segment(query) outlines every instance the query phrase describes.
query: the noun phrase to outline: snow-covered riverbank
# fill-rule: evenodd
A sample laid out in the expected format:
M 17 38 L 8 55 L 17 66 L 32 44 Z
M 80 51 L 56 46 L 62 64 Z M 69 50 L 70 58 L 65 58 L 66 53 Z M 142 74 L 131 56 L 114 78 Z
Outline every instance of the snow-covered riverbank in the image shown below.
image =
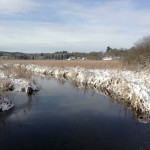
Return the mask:
M 21 78 L 17 78 L 15 77 L 15 73 L 13 74 L 7 74 L 6 76 L 6 71 L 7 70 L 3 69 L 1 70 L 0 71 L 0 90 L 3 91 L 10 91 L 23 92 L 27 92 L 25 93 L 30 94 L 34 91 L 38 91 L 40 89 L 38 85 L 37 86 L 34 80 L 25 79 Z M 0 95 L 0 111 L 3 111 L 11 109 L 11 108 L 15 106 L 14 105 L 12 101 L 3 96 L 2 95 L 4 94 Z M 1 67 L 2 69 L 2 66 Z
M 143 71 L 137 72 L 133 71 L 121 70 L 115 70 L 107 69 L 103 70 L 97 69 L 89 69 L 78 67 L 67 67 L 63 68 L 42 66 L 36 65 L 31 65 L 10 64 L 8 64 L 13 66 L 14 67 L 19 67 L 23 69 L 25 68 L 26 70 L 36 74 L 39 75 L 39 74 L 46 75 L 52 75 L 56 77 L 57 79 L 62 78 L 64 78 L 71 82 L 75 82 L 89 87 L 95 91 L 99 92 L 103 92 L 104 94 L 117 101 L 118 102 L 123 103 L 128 107 L 132 109 L 132 111 L 136 112 L 136 114 L 150 114 L 150 76 L 148 71 Z M 18 86 L 16 86 L 16 89 L 18 89 Z
M 122 101 L 125 103 L 135 111 L 139 113 L 146 113 L 150 114 L 150 76 L 148 72 L 146 71 L 135 72 L 131 71 L 127 71 L 119 70 L 121 71 L 115 70 L 101 70 L 97 69 L 91 70 L 93 69 L 87 69 L 78 67 L 74 68 L 70 68 L 66 67 L 67 68 L 47 67 L 43 67 L 36 65 L 25 65 L 26 69 L 33 72 L 37 74 L 49 75 L 53 75 L 59 78 L 59 77 L 63 77 L 74 82 L 81 83 L 85 85 L 89 86 L 98 91 L 103 91 L 107 95 L 118 101 Z

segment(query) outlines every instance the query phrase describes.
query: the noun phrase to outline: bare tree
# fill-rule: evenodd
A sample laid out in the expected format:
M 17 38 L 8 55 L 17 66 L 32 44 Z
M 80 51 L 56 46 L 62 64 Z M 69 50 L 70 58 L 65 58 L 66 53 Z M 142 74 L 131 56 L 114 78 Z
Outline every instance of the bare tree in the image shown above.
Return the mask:
M 143 38 L 138 40 L 134 45 L 135 46 L 131 48 L 124 59 L 125 61 L 125 63 L 133 65 L 138 67 L 143 68 L 150 64 L 150 36 L 146 36 L 148 37 L 143 37 Z
M 143 49 L 150 48 L 150 36 L 145 36 L 147 37 L 143 37 L 143 38 L 138 40 L 135 44 L 135 48 L 139 49 Z

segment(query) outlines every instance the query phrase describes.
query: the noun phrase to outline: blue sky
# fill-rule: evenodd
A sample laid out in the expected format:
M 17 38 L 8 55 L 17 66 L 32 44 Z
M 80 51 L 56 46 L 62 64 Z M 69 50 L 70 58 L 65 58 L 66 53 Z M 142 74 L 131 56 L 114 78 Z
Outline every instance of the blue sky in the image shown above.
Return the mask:
M 52 52 L 61 50 L 86 52 L 93 51 L 105 51 L 107 46 L 114 48 L 129 48 L 134 45 L 136 41 L 144 36 L 149 36 L 150 32 L 150 1 L 146 0 L 145 1 L 137 0 L 128 0 L 124 1 L 120 0 L 0 0 L 0 50 L 9 51 L 34 52 Z

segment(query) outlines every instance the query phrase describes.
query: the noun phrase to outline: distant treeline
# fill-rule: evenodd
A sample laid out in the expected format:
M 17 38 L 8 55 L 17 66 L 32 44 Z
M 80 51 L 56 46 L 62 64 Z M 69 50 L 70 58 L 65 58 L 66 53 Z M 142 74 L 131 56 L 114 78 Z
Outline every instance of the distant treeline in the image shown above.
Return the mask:
M 70 53 L 66 51 L 57 52 L 53 53 L 29 53 L 13 52 L 8 52 L 0 51 L 0 59 L 16 59 L 33 60 L 43 60 L 47 59 L 52 60 L 65 60 L 70 58 L 73 59 L 86 59 L 97 60 L 101 60 L 105 57 L 111 57 L 115 59 L 116 58 L 121 58 L 125 56 L 127 52 L 127 50 L 121 49 L 113 49 L 109 47 L 107 47 L 106 52 L 94 52 L 86 53 L 74 52 Z
M 150 64 L 150 36 L 146 36 L 148 37 L 144 37 L 136 42 L 131 49 L 115 49 L 108 46 L 105 52 L 92 52 L 88 53 L 72 52 L 72 53 L 65 51 L 58 52 L 52 53 L 34 53 L 32 54 L 28 53 L 12 52 L 8 52 L 0 51 L 0 59 L 16 59 L 35 60 L 43 60 L 47 59 L 52 60 L 61 60 L 72 59 L 76 59 L 81 60 L 79 59 L 86 60 L 84 59 L 97 60 L 103 60 L 103 59 L 107 60 L 107 58 L 118 59 L 119 59 L 123 60 L 124 64 L 130 66 L 128 65 L 140 68 L 144 68 Z

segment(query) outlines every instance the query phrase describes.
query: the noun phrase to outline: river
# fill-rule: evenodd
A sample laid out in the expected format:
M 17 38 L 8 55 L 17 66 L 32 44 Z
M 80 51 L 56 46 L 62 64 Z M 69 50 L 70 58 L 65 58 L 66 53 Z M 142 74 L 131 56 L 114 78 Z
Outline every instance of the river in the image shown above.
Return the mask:
M 112 150 L 125 149 L 132 150 L 137 149 L 141 150 L 150 147 L 150 123 L 142 123 L 137 120 L 130 111 L 123 106 L 112 101 L 103 95 L 104 94 L 95 93 L 91 90 L 87 88 L 80 89 L 68 82 L 63 83 L 51 77 L 50 78 L 46 78 L 37 77 L 37 80 L 40 84 L 42 88 L 39 92 L 35 93 L 31 96 L 28 96 L 24 93 L 9 93 L 8 96 L 13 99 L 16 106 L 14 109 L 8 112 L 1 112 L 0 117 L 0 150 L 25 150 L 29 149 L 34 150 L 79 150 Z

